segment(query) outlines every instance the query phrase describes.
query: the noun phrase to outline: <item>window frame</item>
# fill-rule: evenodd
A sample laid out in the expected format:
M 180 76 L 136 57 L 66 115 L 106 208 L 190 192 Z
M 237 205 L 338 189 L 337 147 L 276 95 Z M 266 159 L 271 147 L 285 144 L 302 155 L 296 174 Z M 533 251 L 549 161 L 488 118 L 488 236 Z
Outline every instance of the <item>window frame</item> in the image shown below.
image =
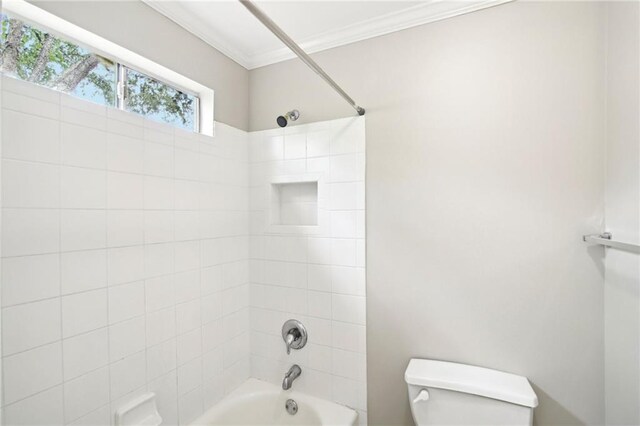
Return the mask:
M 148 59 L 134 52 L 52 14 L 24 0 L 2 0 L 1 10 L 22 20 L 27 24 L 48 32 L 55 36 L 76 44 L 95 54 L 112 60 L 116 65 L 116 104 L 113 108 L 124 110 L 124 103 L 119 100 L 119 84 L 121 80 L 121 68 L 127 68 L 156 80 L 178 91 L 194 96 L 196 100 L 193 132 L 214 136 L 215 132 L 214 105 L 214 90 L 170 69 Z M 186 128 L 175 126 L 169 123 L 163 123 L 184 131 L 190 131 Z

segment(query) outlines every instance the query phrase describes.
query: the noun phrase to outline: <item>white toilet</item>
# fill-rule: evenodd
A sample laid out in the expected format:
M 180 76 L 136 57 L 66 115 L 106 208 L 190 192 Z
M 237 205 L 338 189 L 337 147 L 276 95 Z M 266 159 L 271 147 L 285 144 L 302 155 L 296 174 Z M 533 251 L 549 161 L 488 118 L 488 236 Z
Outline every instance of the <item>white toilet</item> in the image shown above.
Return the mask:
M 484 368 L 448 362 L 422 359 L 412 359 L 405 372 L 405 380 L 408 386 L 409 400 L 414 421 L 417 426 L 430 425 L 498 425 L 523 426 L 532 424 L 534 408 L 539 404 L 536 395 L 525 377 Z

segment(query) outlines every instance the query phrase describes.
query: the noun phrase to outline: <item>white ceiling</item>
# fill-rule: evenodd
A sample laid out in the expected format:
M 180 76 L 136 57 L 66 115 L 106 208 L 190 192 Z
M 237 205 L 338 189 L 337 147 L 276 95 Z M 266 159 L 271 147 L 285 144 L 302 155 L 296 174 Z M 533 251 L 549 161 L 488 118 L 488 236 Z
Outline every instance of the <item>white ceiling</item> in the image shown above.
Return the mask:
M 315 52 L 462 14 L 507 2 L 512 0 L 468 0 L 464 1 L 438 0 L 408 1 L 291 1 L 256 1 L 257 5 L 308 53 Z M 189 1 L 143 0 L 152 7 L 222 52 L 246 68 L 251 69 L 293 58 L 293 54 L 236 0 L 211 0 Z

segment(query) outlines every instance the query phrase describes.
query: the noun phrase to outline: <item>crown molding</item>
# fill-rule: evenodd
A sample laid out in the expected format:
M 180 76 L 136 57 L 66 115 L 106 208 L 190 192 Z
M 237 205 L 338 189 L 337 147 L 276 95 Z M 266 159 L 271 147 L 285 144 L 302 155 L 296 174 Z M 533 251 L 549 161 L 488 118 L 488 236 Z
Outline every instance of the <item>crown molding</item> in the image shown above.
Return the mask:
M 297 42 L 306 53 L 314 53 L 417 26 L 442 20 L 507 3 L 515 0 L 486 0 L 452 1 L 430 0 L 430 1 L 405 9 L 360 22 L 339 29 L 328 31 Z M 295 58 L 295 54 L 285 47 L 280 48 L 253 55 L 248 55 L 226 42 L 223 37 L 182 9 L 179 2 L 168 2 L 148 0 L 142 0 L 148 5 L 187 30 L 249 70 Z

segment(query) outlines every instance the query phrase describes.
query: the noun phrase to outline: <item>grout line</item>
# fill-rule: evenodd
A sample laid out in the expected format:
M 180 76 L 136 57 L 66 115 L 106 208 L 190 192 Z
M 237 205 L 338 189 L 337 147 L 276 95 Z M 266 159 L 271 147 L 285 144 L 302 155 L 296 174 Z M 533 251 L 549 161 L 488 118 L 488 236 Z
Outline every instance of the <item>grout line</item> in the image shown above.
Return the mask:
M 3 361 L 0 358 L 0 425 L 5 424 L 6 410 L 1 408 L 4 407 L 5 395 L 5 384 L 4 386 L 5 376 Z M 0 77 L 0 107 L 2 107 L 2 95 L 5 85 L 3 81 L 3 77 Z M 2 290 L 1 286 L 3 267 L 2 263 L 0 263 L 0 306 L 2 303 Z M 0 132 L 0 156 L 4 155 L 4 150 L 2 146 L 2 132 Z M 0 336 L 0 356 L 2 353 L 4 346 L 2 343 L 3 338 Z M 0 224 L 3 223 L 3 212 L 0 208 Z M 4 182 L 0 172 L 0 191 Z M 0 334 L 2 329 L 2 315 L 0 315 Z M 2 255 L 2 251 L 0 248 L 0 256 Z M 2 116 L 0 115 L 0 121 L 2 120 Z
M 108 288 L 110 279 L 109 268 L 109 255 L 108 251 L 105 251 L 106 260 L 105 265 L 105 275 L 107 286 L 107 350 L 108 368 L 107 372 L 108 382 L 108 409 L 111 413 L 112 390 L 111 387 L 112 380 L 111 355 L 111 334 L 112 332 L 110 327 L 111 317 L 111 310 L 109 292 Z M 109 206 L 109 177 L 108 173 L 105 173 L 105 206 Z M 108 166 L 109 138 L 109 133 L 106 131 L 105 142 L 105 170 Z M 105 242 L 108 246 L 109 236 L 108 210 L 105 229 Z
M 63 402 L 64 400 L 64 389 L 63 382 L 61 382 L 38 391 L 37 392 L 21 398 L 14 401 L 8 404 L 5 404 L 2 406 L 3 412 L 5 408 L 6 408 L 19 403 L 25 400 L 36 396 L 45 392 L 47 392 L 59 386 L 62 388 L 63 396 Z M 64 412 L 63 413 L 63 421 L 64 419 Z M 64 407 L 62 407 L 63 409 L 64 410 Z
M 118 249 L 133 248 L 147 246 L 163 245 L 199 241 L 211 241 L 225 239 L 241 239 L 251 237 L 248 235 L 235 235 L 233 236 L 224 236 L 212 238 L 189 240 L 172 241 L 148 243 L 143 243 L 123 246 L 103 247 L 94 247 L 90 248 L 48 252 L 26 254 L 6 256 L 3 256 L 2 259 L 25 258 L 27 257 L 60 254 L 78 253 L 82 252 Z M 222 265 L 242 260 L 244 259 L 239 259 L 208 265 L 211 266 Z M 46 209 L 49 210 L 59 210 L 57 209 Z
M 59 288 L 60 330 L 61 371 L 63 384 L 61 389 L 63 405 L 62 408 L 62 419 L 66 424 L 67 413 L 65 401 L 67 396 L 65 390 L 64 382 L 66 373 L 64 367 L 64 347 L 62 343 L 62 339 L 64 336 L 64 320 L 63 299 L 61 296 L 63 292 L 62 261 L 60 253 L 62 250 L 62 212 L 58 209 L 58 256 L 57 254 L 59 273 Z M 58 161 L 62 162 L 62 126 L 58 124 Z M 58 205 L 62 205 L 62 171 L 58 168 L 58 184 L 59 188 L 58 201 Z M 62 98 L 58 97 L 58 108 L 60 108 Z M 60 120 L 57 121 L 59 124 Z
M 92 291 L 109 289 L 137 283 L 143 283 L 149 280 L 178 275 L 197 271 L 200 269 L 196 268 L 168 274 L 139 279 L 131 281 L 113 283 L 102 286 L 84 290 L 81 290 L 49 297 L 34 299 L 34 300 L 6 305 L 0 308 L 3 309 L 12 308 L 45 301 L 92 292 Z M 226 287 L 216 292 L 207 293 L 203 293 L 202 296 L 208 296 L 212 294 L 236 288 L 245 285 L 252 284 L 248 281 Z M 208 269 L 214 267 L 244 262 L 244 260 L 240 260 L 238 261 L 233 261 L 222 264 L 201 268 L 202 269 Z M 155 312 L 164 308 L 160 308 L 149 312 Z M 47 254 L 47 256 L 54 255 L 57 253 Z M 186 302 L 193 300 L 192 298 Z
M 146 282 L 146 275 L 145 248 L 143 248 L 143 273 L 145 278 L 142 283 L 143 295 L 143 302 L 144 306 L 142 315 L 144 327 L 144 367 L 145 371 L 144 382 L 145 390 L 148 390 L 149 384 L 148 360 L 149 354 L 147 330 L 147 317 L 148 315 L 146 307 L 147 303 Z M 142 191 L 142 205 L 143 209 L 142 214 L 142 236 L 143 242 L 146 242 L 146 210 L 144 210 L 145 190 L 145 185 L 143 180 Z M 147 142 L 143 141 L 142 148 L 143 153 L 142 168 L 144 172 L 147 155 Z M 174 152 L 175 150 L 174 146 L 175 144 L 173 132 L 171 138 L 172 142 L 171 146 L 172 154 L 172 162 L 175 162 Z M 143 131 L 143 140 L 146 133 L 146 128 Z M 174 216 L 172 211 L 172 225 L 173 227 Z M 176 250 L 172 245 L 172 251 Z
M 176 291 L 176 282 L 173 278 L 171 287 L 173 294 L 173 298 L 171 306 L 173 310 L 173 318 L 175 334 L 175 363 L 176 371 L 174 381 L 176 392 L 176 398 L 175 402 L 176 408 L 176 419 L 179 425 L 181 424 L 180 417 L 180 397 L 178 394 L 179 385 L 178 372 L 179 365 L 178 352 L 179 341 L 177 316 Z M 176 159 L 175 155 L 176 151 L 176 140 L 175 131 L 172 134 L 172 155 L 171 174 L 172 178 L 175 177 Z M 174 265 L 174 271 L 175 269 L 175 247 L 172 250 L 172 261 Z M 172 206 L 175 210 L 175 187 L 171 197 L 173 197 Z M 175 236 L 175 224 L 173 231 Z M 198 203 L 200 199 L 198 196 Z

